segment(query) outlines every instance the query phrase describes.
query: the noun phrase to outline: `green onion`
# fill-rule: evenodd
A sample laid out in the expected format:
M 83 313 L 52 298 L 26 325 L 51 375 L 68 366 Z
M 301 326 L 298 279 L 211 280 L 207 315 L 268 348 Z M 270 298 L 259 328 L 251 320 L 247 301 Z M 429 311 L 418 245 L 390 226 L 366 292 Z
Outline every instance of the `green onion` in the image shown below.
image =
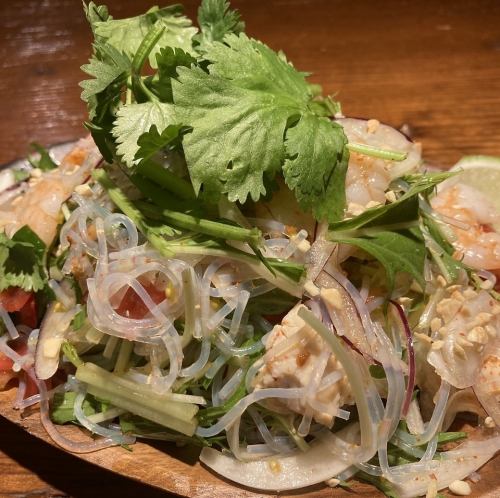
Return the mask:
M 356 143 L 348 143 L 347 147 L 350 151 L 369 156 L 383 159 L 387 160 L 398 161 L 404 161 L 407 157 L 407 153 L 403 152 L 390 150 L 377 148 L 369 145 Z

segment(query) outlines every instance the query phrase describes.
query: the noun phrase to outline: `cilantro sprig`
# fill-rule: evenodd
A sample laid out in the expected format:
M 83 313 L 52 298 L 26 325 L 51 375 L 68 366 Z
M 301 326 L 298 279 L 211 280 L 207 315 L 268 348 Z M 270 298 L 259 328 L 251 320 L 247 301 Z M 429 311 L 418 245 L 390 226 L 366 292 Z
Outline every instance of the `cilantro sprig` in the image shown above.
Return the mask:
M 255 202 L 268 193 L 275 177 L 281 176 L 294 192 L 301 209 L 312 212 L 318 220 L 336 221 L 342 218 L 345 204 L 344 182 L 349 154 L 343 128 L 328 118 L 339 108 L 331 98 L 318 96 L 317 88 L 306 81 L 306 74 L 295 69 L 284 56 L 243 33 L 244 25 L 238 13 L 224 0 L 203 0 L 198 13 L 199 33 L 181 13 L 180 5 L 150 9 L 147 13 L 129 19 L 113 19 L 105 6 L 87 5 L 86 14 L 94 35 L 94 50 L 90 63 L 82 68 L 91 78 L 81 83 L 83 100 L 88 103 L 90 123 L 86 124 L 107 161 L 116 160 L 134 171 L 148 147 L 160 152 L 171 148 L 172 130 L 183 130 L 176 150 L 184 157 L 194 192 L 213 202 L 226 195 L 230 201 L 244 203 L 249 198 Z M 146 60 L 155 71 L 144 71 Z
M 45 267 L 46 254 L 47 248 L 44 242 L 27 226 L 23 226 L 10 238 L 3 233 L 0 233 L 0 291 L 4 290 L 9 287 L 19 287 L 27 291 L 40 291 L 46 286 L 47 280 L 47 273 Z

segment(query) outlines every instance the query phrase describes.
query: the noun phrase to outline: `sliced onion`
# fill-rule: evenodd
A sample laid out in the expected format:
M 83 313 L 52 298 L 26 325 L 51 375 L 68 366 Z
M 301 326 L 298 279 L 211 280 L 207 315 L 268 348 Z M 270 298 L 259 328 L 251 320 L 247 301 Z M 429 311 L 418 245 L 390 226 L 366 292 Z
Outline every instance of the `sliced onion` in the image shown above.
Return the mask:
M 60 349 L 67 330 L 73 318 L 78 312 L 80 308 L 76 306 L 67 311 L 58 311 L 57 303 L 53 302 L 49 306 L 43 319 L 40 330 L 36 348 L 35 365 L 36 376 L 43 381 L 53 376 L 59 367 Z
M 436 479 L 438 489 L 442 489 L 448 486 L 454 481 L 464 479 L 491 459 L 500 449 L 500 436 L 497 435 L 483 441 L 467 440 L 457 448 L 440 454 L 440 459 L 436 468 L 432 468 L 432 476 L 430 470 L 430 466 L 433 462 L 428 462 L 429 468 L 423 469 L 416 475 L 410 475 L 393 485 L 397 493 L 400 498 L 410 498 L 425 495 L 431 479 Z
M 218 474 L 241 485 L 256 489 L 276 492 L 302 488 L 322 482 L 344 471 L 350 466 L 350 462 L 341 459 L 337 452 L 337 441 L 346 438 L 349 442 L 353 442 L 352 427 L 350 426 L 335 434 L 335 439 L 332 434 L 326 433 L 310 445 L 310 449 L 305 452 L 299 451 L 287 456 L 274 456 L 270 458 L 247 462 L 240 461 L 230 456 L 210 448 L 203 448 L 199 460 Z

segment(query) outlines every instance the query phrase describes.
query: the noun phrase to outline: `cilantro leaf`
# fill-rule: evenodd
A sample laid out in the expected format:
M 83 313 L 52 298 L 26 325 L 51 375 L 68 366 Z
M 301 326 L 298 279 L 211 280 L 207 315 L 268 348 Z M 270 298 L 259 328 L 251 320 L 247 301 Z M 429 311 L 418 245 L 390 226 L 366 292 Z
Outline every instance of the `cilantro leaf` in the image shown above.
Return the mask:
M 203 0 L 198 11 L 198 23 L 201 29 L 201 33 L 194 38 L 199 42 L 199 49 L 204 50 L 205 45 L 209 44 L 215 41 L 222 41 L 225 35 L 229 33 L 239 34 L 245 30 L 245 24 L 241 19 L 238 11 L 230 9 L 229 3 L 225 0 Z
M 222 193 L 227 193 L 230 201 L 246 202 L 248 195 L 255 201 L 265 194 L 264 175 L 273 176 L 280 170 L 285 159 L 284 134 L 291 121 L 296 120 L 305 111 L 310 98 L 309 87 L 303 75 L 265 45 L 242 34 L 238 36 L 226 35 L 225 44 L 214 42 L 204 56 L 211 62 L 207 73 L 198 67 L 178 69 L 179 80 L 172 82 L 175 103 L 182 121 L 193 128 L 193 132 L 185 136 L 183 142 L 188 166 L 195 191 L 199 192 L 201 187 L 215 199 Z
M 192 38 L 197 32 L 197 28 L 192 27 L 191 21 L 181 14 L 182 9 L 181 5 L 173 5 L 159 9 L 155 6 L 145 14 L 125 19 L 108 19 L 104 21 L 97 21 L 93 23 L 95 36 L 105 40 L 109 44 L 114 46 L 117 50 L 126 54 L 130 57 L 134 56 L 142 41 L 151 28 L 156 25 L 165 28 L 161 37 L 149 55 L 149 60 L 152 67 L 156 67 L 156 55 L 161 48 L 170 46 L 180 48 L 187 52 L 193 52 L 192 43 Z
M 303 211 L 313 210 L 316 219 L 326 219 L 330 221 L 342 218 L 345 205 L 345 179 L 349 154 L 345 146 L 347 142 L 342 127 L 326 118 L 320 118 L 307 112 L 302 116 L 297 125 L 287 130 L 285 145 L 288 157 L 283 167 L 284 177 L 286 182 L 290 189 L 295 190 L 297 199 Z
M 80 98 L 87 103 L 90 119 L 93 119 L 98 113 L 99 107 L 106 109 L 110 106 L 114 106 L 118 105 L 120 96 L 120 89 L 124 84 L 130 72 L 130 59 L 110 45 L 96 43 L 94 46 L 94 53 L 88 64 L 83 65 L 80 69 L 93 78 L 80 82 L 80 85 L 83 90 Z M 112 86 L 110 93 L 106 91 Z
M 131 167 L 139 161 L 135 157 L 139 149 L 138 140 L 144 133 L 149 132 L 153 125 L 162 132 L 169 126 L 176 123 L 176 119 L 174 109 L 172 105 L 167 103 L 153 102 L 147 102 L 138 104 L 126 104 L 121 106 L 117 112 L 117 116 L 112 133 L 116 140 L 117 144 L 117 152 L 128 166 Z
M 94 2 L 89 2 L 89 4 L 83 4 L 84 12 L 86 18 L 90 25 L 93 33 L 95 29 L 95 22 L 106 21 L 112 19 L 109 14 L 107 6 L 103 5 L 98 7 Z
M 138 138 L 137 143 L 139 148 L 135 156 L 135 160 L 141 159 L 148 160 L 161 150 L 172 147 L 178 144 L 182 129 L 184 128 L 180 125 L 170 125 L 165 128 L 161 134 L 158 131 L 157 125 L 153 124 L 149 130 Z
M 54 169 L 58 167 L 51 157 L 47 150 L 41 145 L 33 141 L 30 145 L 32 149 L 34 149 L 39 155 L 39 159 L 32 156 L 28 158 L 29 163 L 35 168 L 38 168 L 43 171 L 48 171 Z
M 393 290 L 395 277 L 397 274 L 402 272 L 410 274 L 420 285 L 424 290 L 425 286 L 424 274 L 425 248 L 422 238 L 422 234 L 418 228 L 414 228 L 410 230 L 392 231 L 380 231 L 373 236 L 361 237 L 348 237 L 338 236 L 334 233 L 331 237 L 337 242 L 353 245 L 363 250 L 378 260 L 383 266 L 386 272 L 389 292 Z
M 158 76 L 157 81 L 153 81 L 153 90 L 159 97 L 162 102 L 173 102 L 171 79 L 178 77 L 177 68 L 180 67 L 189 67 L 196 62 L 196 59 L 186 52 L 179 48 L 165 47 L 160 50 L 156 55 L 158 70 Z
M 12 286 L 19 287 L 27 291 L 39 291 L 45 287 L 47 280 L 47 276 L 44 265 L 46 246 L 42 240 L 27 226 L 22 226 L 10 240 L 4 233 L 0 233 L 0 291 Z

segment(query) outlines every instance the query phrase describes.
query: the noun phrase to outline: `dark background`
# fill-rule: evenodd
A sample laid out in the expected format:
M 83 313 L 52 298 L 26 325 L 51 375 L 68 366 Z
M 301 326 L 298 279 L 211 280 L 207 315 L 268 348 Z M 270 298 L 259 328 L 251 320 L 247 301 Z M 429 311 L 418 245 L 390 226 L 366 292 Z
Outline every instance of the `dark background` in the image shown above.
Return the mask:
M 231 3 L 241 11 L 247 26 L 247 33 L 267 43 L 274 49 L 283 49 L 296 67 L 313 73 L 312 80 L 322 84 L 326 93 L 337 93 L 346 115 L 379 119 L 394 126 L 409 125 L 415 139 L 423 142 L 424 156 L 433 164 L 450 166 L 464 154 L 500 154 L 500 0 L 386 1 L 348 0 L 239 0 Z M 47 145 L 76 138 L 84 134 L 85 108 L 79 97 L 80 67 L 90 56 L 90 33 L 83 15 L 80 0 L 0 0 L 0 165 L 26 154 L 28 143 L 35 140 Z M 28 436 L 13 425 L 0 419 L 0 496 L 25 497 L 52 496 L 167 496 L 83 463 Z M 119 18 L 141 13 L 153 4 L 154 0 L 106 1 L 112 16 Z M 198 1 L 183 1 L 189 16 L 194 17 Z

